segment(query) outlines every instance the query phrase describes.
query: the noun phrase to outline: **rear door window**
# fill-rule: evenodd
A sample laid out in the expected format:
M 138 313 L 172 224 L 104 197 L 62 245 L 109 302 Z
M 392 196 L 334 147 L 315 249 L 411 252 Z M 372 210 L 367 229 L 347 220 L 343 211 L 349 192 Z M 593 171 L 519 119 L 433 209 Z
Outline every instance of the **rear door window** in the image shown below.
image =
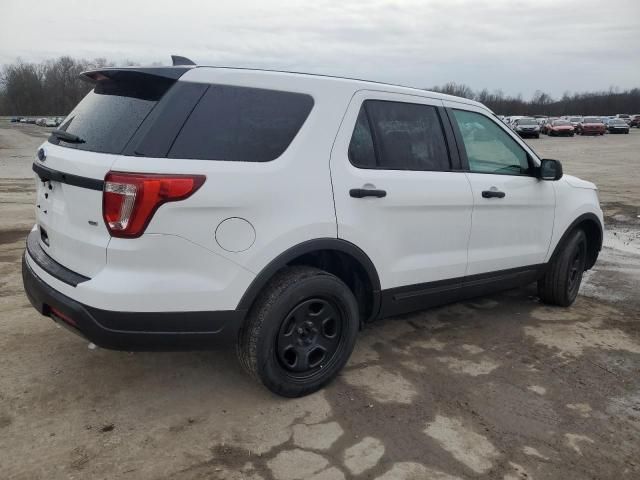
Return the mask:
M 160 99 L 174 82 L 173 80 L 132 74 L 116 81 L 110 80 L 99 81 L 95 86 L 66 118 L 59 129 L 79 137 L 84 140 L 80 143 L 65 142 L 52 135 L 48 141 L 66 147 L 103 153 L 120 154 L 130 139 Z
M 390 101 L 368 100 L 363 103 L 356 125 L 349 150 L 350 161 L 359 168 L 373 168 L 393 170 L 437 171 L 450 171 L 450 159 L 440 118 L 436 107 L 427 105 Z
M 276 159 L 285 151 L 300 129 L 311 111 L 313 104 L 313 99 L 310 95 L 298 93 L 243 87 L 220 85 L 211 85 L 185 123 L 170 149 L 168 157 L 177 158 L 253 162 L 264 162 Z

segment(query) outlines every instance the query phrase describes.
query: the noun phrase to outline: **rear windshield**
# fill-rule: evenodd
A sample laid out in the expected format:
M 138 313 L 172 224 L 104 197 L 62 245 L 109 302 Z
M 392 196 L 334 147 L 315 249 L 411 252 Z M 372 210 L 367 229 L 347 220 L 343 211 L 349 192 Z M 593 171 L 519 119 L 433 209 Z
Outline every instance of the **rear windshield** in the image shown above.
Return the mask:
M 166 91 L 174 82 L 168 79 L 150 78 L 144 75 L 131 74 L 127 78 L 116 81 L 102 80 L 95 86 L 66 118 L 59 129 L 80 137 L 82 143 L 69 143 L 53 135 L 48 140 L 66 147 L 103 153 L 118 154 L 122 152 L 127 143 Z

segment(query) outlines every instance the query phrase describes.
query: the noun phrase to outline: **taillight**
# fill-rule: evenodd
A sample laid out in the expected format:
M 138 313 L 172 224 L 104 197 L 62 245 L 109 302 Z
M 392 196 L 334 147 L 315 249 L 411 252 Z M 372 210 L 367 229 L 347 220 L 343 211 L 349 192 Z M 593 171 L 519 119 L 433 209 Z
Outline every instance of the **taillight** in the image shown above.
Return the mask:
M 143 233 L 156 210 L 164 203 L 186 199 L 194 193 L 205 182 L 205 176 L 199 175 L 147 174 L 110 172 L 105 177 L 103 197 L 103 217 L 109 233 L 114 237 L 131 238 L 139 237 Z

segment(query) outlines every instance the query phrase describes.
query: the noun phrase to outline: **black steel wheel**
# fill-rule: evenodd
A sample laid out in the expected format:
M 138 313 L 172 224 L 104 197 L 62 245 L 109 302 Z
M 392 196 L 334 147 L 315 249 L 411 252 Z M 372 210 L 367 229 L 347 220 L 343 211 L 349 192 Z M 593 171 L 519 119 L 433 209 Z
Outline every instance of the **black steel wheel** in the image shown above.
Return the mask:
M 276 341 L 275 353 L 281 365 L 292 377 L 303 378 L 314 375 L 318 371 L 330 364 L 335 358 L 341 342 L 345 339 L 342 337 L 344 316 L 340 308 L 327 298 L 312 298 L 303 301 L 296 305 L 282 323 Z
M 566 307 L 574 302 L 578 294 L 586 263 L 587 253 L 587 240 L 584 232 L 579 229 L 571 233 L 558 252 L 551 260 L 544 275 L 538 282 L 538 293 L 540 298 L 544 303 Z
M 245 370 L 275 393 L 288 397 L 297 397 L 309 394 L 321 388 L 332 380 L 346 363 L 353 349 L 359 326 L 358 306 L 354 295 L 344 282 L 328 272 L 309 266 L 295 266 L 282 270 L 270 282 L 252 307 L 238 338 L 238 357 Z

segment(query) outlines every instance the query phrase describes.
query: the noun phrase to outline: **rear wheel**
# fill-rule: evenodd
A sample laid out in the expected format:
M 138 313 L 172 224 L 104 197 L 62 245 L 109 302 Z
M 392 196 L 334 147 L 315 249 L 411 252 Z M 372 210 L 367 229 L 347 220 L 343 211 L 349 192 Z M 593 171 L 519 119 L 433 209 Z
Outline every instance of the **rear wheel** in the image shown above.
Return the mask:
M 586 262 L 587 246 L 587 240 L 583 231 L 578 229 L 571 234 L 560 251 L 550 263 L 544 277 L 538 281 L 538 293 L 540 298 L 544 303 L 566 307 L 571 305 L 576 299 L 581 282 Z
M 319 269 L 303 266 L 296 266 L 284 270 L 275 276 L 262 293 L 250 311 L 247 321 L 240 334 L 237 348 L 239 360 L 246 371 L 276 394 L 288 397 L 298 397 L 312 393 L 330 382 L 345 365 L 353 349 L 359 326 L 358 308 L 356 300 L 349 288 L 337 277 Z

